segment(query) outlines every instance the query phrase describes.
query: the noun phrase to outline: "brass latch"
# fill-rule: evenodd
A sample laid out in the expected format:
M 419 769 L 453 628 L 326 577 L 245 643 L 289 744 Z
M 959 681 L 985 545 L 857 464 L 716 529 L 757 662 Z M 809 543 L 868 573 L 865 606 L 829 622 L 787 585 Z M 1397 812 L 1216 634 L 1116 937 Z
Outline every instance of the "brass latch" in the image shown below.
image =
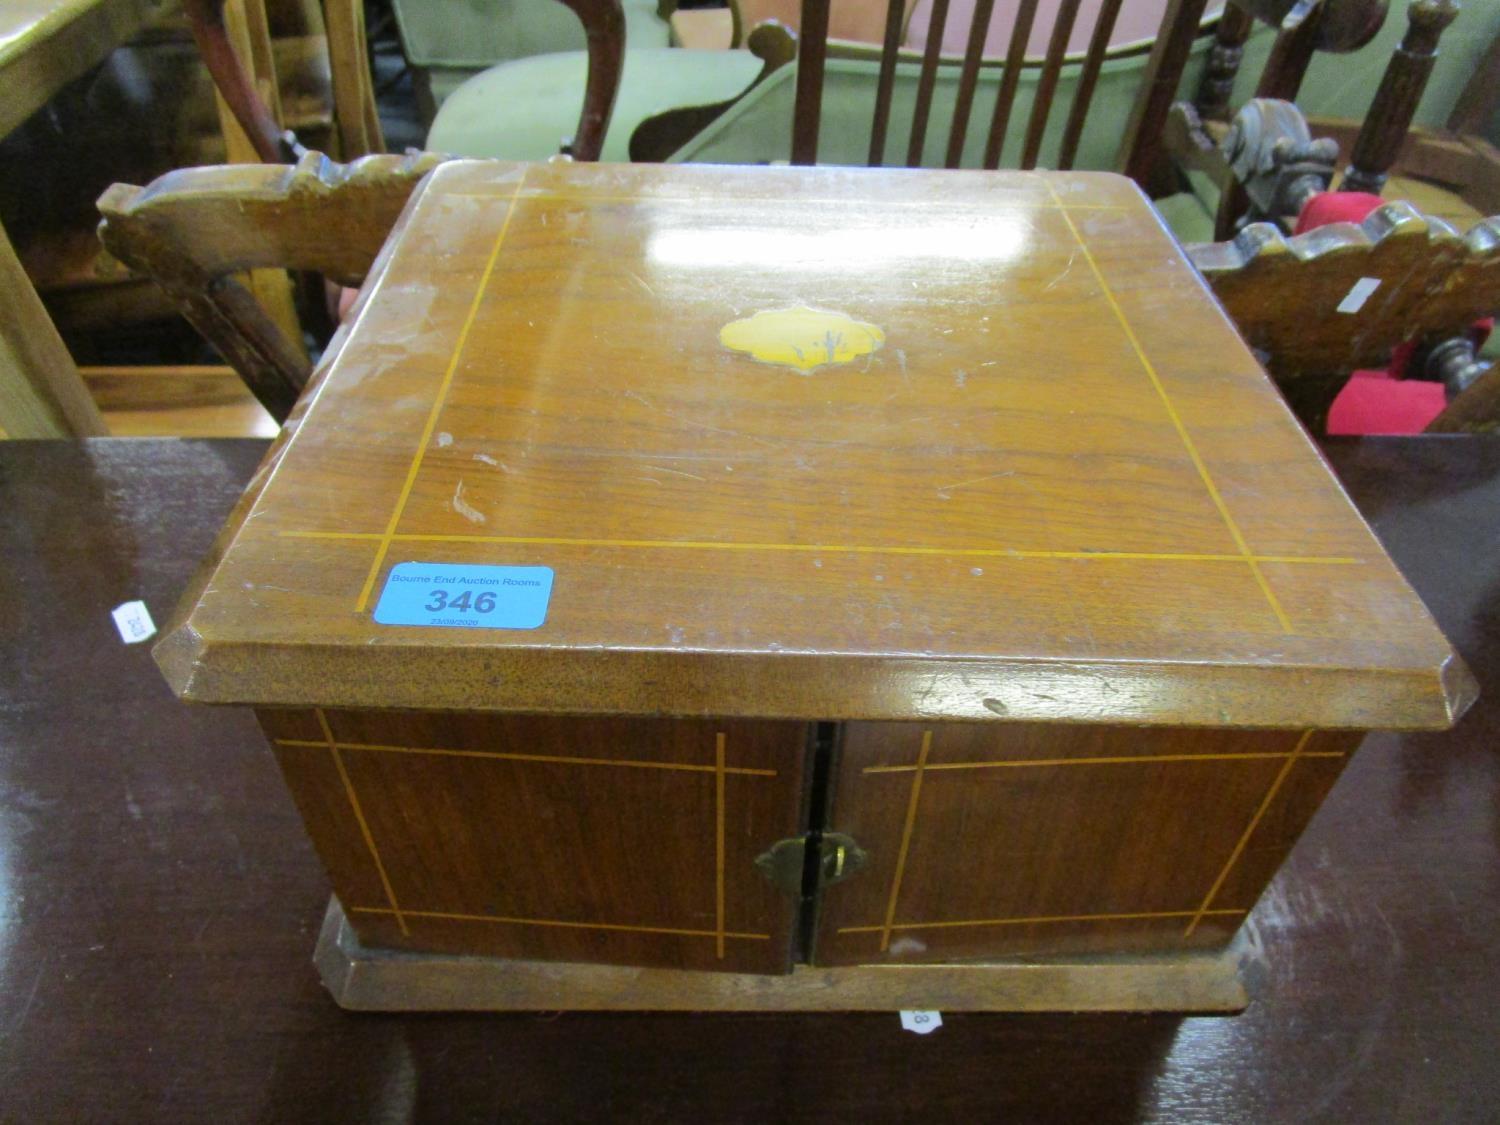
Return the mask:
M 790 897 L 802 897 L 810 834 L 779 840 L 755 860 L 755 865 L 772 884 Z M 816 838 L 817 856 L 816 873 L 818 889 L 841 881 L 863 869 L 869 862 L 869 855 L 851 836 L 836 832 L 823 832 Z

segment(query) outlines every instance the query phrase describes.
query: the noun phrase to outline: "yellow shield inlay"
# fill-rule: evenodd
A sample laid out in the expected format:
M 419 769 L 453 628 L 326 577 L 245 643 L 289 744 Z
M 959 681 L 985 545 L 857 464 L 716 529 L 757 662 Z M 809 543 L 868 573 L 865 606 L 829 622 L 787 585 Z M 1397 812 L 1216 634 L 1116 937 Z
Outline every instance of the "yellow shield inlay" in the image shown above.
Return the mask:
M 720 342 L 730 349 L 747 353 L 762 362 L 787 366 L 804 373 L 823 366 L 843 364 L 872 353 L 884 345 L 885 333 L 878 326 L 857 320 L 845 314 L 801 306 L 776 310 L 765 310 L 725 325 L 719 333 Z

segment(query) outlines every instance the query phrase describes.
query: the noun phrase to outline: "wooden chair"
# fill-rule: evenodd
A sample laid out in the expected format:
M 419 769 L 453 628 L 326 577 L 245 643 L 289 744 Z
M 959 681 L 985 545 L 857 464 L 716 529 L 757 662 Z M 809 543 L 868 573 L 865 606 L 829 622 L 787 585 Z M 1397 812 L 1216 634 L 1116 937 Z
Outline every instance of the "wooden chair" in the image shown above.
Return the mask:
M 102 435 L 108 431 L 68 351 L 15 252 L 9 235 L 0 227 L 0 340 L 0 437 L 35 438 Z M 0 9 L 0 82 L 6 94 L 0 101 L 0 137 L 11 133 L 56 94 L 60 88 L 102 60 L 110 51 L 160 15 L 161 0 L 75 0 L 47 5 L 6 5 Z
M 186 0 L 201 52 L 229 109 L 265 163 L 257 169 L 228 167 L 184 170 L 162 177 L 145 189 L 117 183 L 100 199 L 101 237 L 106 249 L 129 268 L 156 280 L 185 316 L 223 355 L 274 419 L 284 421 L 305 384 L 312 366 L 299 340 L 291 338 L 285 318 L 274 314 L 239 274 L 270 268 L 320 275 L 340 285 L 358 286 L 419 177 L 443 158 L 435 154 L 365 158 L 344 166 L 304 149 L 281 128 L 244 61 L 228 39 L 223 0 Z M 589 65 L 585 102 L 570 150 L 575 159 L 596 160 L 609 122 L 623 58 L 623 18 L 618 0 L 562 0 L 579 16 L 587 34 Z M 284 167 L 287 156 L 297 159 L 295 168 Z
M 278 422 L 285 420 L 310 374 L 311 364 L 237 276 L 252 269 L 275 268 L 313 272 L 344 286 L 359 287 L 417 182 L 443 158 L 435 154 L 379 155 L 340 165 L 317 153 L 305 153 L 295 166 L 264 164 L 185 169 L 167 174 L 145 188 L 116 184 L 100 198 L 100 236 L 107 250 L 130 268 L 157 281 L 191 323 L 239 373 L 259 401 Z
M 1466 329 L 1475 321 L 1500 311 L 1500 216 L 1487 219 L 1462 236 L 1445 222 L 1425 216 L 1405 201 L 1382 205 L 1360 224 L 1336 223 L 1290 238 L 1268 221 L 1249 225 L 1230 241 L 1188 247 L 1189 254 L 1248 343 L 1263 354 L 1265 364 L 1295 412 L 1315 432 L 1320 432 L 1332 401 L 1352 370 L 1384 366 L 1397 344 L 1421 343 L 1413 365 L 1418 375 L 1445 383 L 1450 404 L 1428 428 L 1430 433 L 1500 429 L 1500 370 L 1476 362 L 1471 344 L 1465 349 Z
M 256 156 L 263 162 L 279 163 L 296 157 L 301 151 L 295 136 L 283 127 L 264 0 L 244 0 L 232 6 L 228 0 L 181 0 L 198 50 L 234 120 L 238 123 Z M 362 0 L 321 0 L 333 90 L 336 155 L 347 161 L 384 149 L 367 53 Z
M 1072 167 L 1078 156 L 1090 105 L 1151 72 L 1165 82 L 1185 66 L 1193 35 L 1165 71 L 1149 57 L 1155 39 L 1112 44 L 1124 4 L 1108 0 L 1087 26 L 1079 26 L 1081 3 L 1061 0 L 1046 17 L 1038 0 L 1017 0 L 1014 18 L 1001 27 L 995 27 L 996 0 L 977 0 L 966 14 L 948 0 L 872 0 L 855 6 L 803 4 L 801 0 L 748 0 L 731 6 L 737 43 L 744 14 L 774 12 L 783 20 L 758 24 L 747 44 L 756 51 L 755 36 L 775 31 L 787 41 L 781 57 L 808 56 L 798 67 L 795 103 L 785 110 L 785 120 L 821 131 L 824 105 L 837 106 L 835 131 L 848 132 L 851 120 L 844 103 L 875 96 L 867 146 L 856 156 L 852 139 L 841 135 L 833 153 L 821 148 L 814 156 L 823 162 L 998 167 L 999 154 L 985 151 L 984 137 L 969 136 L 968 121 L 977 113 L 999 123 L 1002 142 L 1009 121 L 1026 117 L 1030 130 L 1026 151 L 1013 153 L 1012 165 L 1033 167 L 1061 145 L 1061 166 Z M 641 125 L 631 142 L 633 160 L 666 160 L 691 133 L 672 119 L 700 127 L 750 97 L 781 61 L 756 50 L 766 65 L 755 85 L 718 106 L 675 111 Z M 778 95 L 773 106 L 757 107 L 749 116 L 731 120 L 733 128 L 762 133 L 770 113 L 779 114 L 792 99 Z M 904 156 L 888 151 L 884 135 L 904 130 L 907 116 L 911 123 Z M 943 147 L 928 140 L 933 119 L 955 121 Z M 760 158 L 806 160 L 789 129 L 784 150 Z M 1070 106 L 1062 136 L 1049 135 L 1048 123 L 1061 103 Z M 950 53 L 955 31 L 966 44 L 962 55 L 942 53 L 946 31 Z M 1046 39 L 1045 58 L 1032 52 L 1038 39 Z M 1098 84 L 1106 63 L 1113 64 L 1102 87 Z M 707 159 L 743 159 L 732 154 Z M 658 136 L 676 143 L 658 145 Z M 1090 165 L 1087 143 L 1083 163 Z
M 279 163 L 302 155 L 295 139 L 284 134 L 243 62 L 242 53 L 234 51 L 227 40 L 223 15 L 226 0 L 184 0 L 204 60 L 240 125 L 253 140 L 263 162 Z M 624 15 L 618 0 L 559 0 L 575 13 L 583 25 L 587 47 L 587 77 L 583 108 L 575 137 L 565 149 L 580 160 L 598 160 L 619 86 L 624 54 Z M 345 10 L 356 0 L 324 0 L 328 10 Z M 335 21 L 341 26 L 356 27 L 354 15 Z M 358 24 L 358 39 L 363 42 L 362 15 Z M 368 69 L 362 58 L 364 81 L 368 83 Z
M 1383 154 L 1391 175 L 1403 177 L 1402 191 L 1411 190 L 1411 181 L 1420 181 L 1423 209 L 1451 216 L 1500 213 L 1500 149 L 1483 134 L 1500 103 L 1500 36 L 1495 37 L 1483 55 L 1442 128 L 1410 128 L 1386 139 L 1393 151 Z M 1337 118 L 1311 117 L 1308 124 L 1314 135 L 1331 138 L 1346 150 L 1353 146 L 1360 131 L 1359 123 Z
M 1238 225 L 1265 219 L 1289 229 L 1307 199 L 1333 185 L 1340 146 L 1338 139 L 1317 136 L 1322 130 L 1309 126 L 1292 104 L 1315 51 L 1345 52 L 1363 46 L 1380 27 L 1385 1 L 1324 8 L 1280 32 L 1253 99 L 1230 120 L 1229 97 L 1238 67 L 1241 48 L 1254 23 L 1253 0 L 1232 0 L 1216 30 L 1216 42 L 1195 101 L 1174 104 L 1167 119 L 1167 150 L 1183 167 L 1208 174 L 1221 192 L 1213 235 L 1220 240 L 1230 237 Z M 1346 132 L 1342 139 L 1353 144 L 1339 190 L 1379 193 L 1402 148 L 1436 58 L 1439 38 L 1458 12 L 1455 0 L 1415 0 L 1407 6 L 1407 32 L 1389 62 L 1362 124 Z
M 995 0 L 977 0 L 967 19 L 963 57 L 942 55 L 941 45 L 957 8 L 947 0 L 932 0 L 923 51 L 916 54 L 900 45 L 908 38 L 912 7 L 907 0 L 889 0 L 883 45 L 876 51 L 830 41 L 828 0 L 806 0 L 802 13 L 790 154 L 793 163 L 830 159 L 818 145 L 822 116 L 832 104 L 838 114 L 834 162 L 851 163 L 849 133 L 866 134 L 847 112 L 854 67 L 868 65 L 873 99 L 865 164 L 1067 168 L 1110 166 L 1089 119 L 1119 75 L 1118 64 L 1131 55 L 1131 47 L 1110 47 L 1112 32 L 1121 13 L 1120 0 L 1105 0 L 1089 27 L 1079 27 L 1083 5 L 1076 0 L 1060 0 L 1046 29 L 1044 57 L 1028 57 L 1042 6 L 1034 0 L 1021 0 L 1002 58 L 984 55 Z M 1226 100 L 1238 65 L 1239 47 L 1254 20 L 1285 26 L 1263 78 L 1262 90 L 1294 93 L 1314 51 L 1352 51 L 1368 42 L 1382 25 L 1388 0 L 1326 0 L 1310 7 L 1291 0 L 1233 0 L 1245 7 L 1225 10 L 1209 70 Z M 1134 93 L 1134 111 L 1118 124 L 1119 149 L 1113 163 L 1157 197 L 1179 190 L 1163 148 L 1163 132 L 1175 93 L 1203 27 L 1204 3 L 1168 3 Z M 664 159 L 671 151 L 643 143 L 642 133 L 664 124 L 654 120 L 641 128 L 631 149 L 633 159 Z M 1087 31 L 1088 49 L 1071 56 L 1067 48 Z M 688 159 L 726 158 L 695 146 Z M 946 121 L 945 143 L 935 145 L 928 137 Z M 989 123 L 971 129 L 976 113 Z M 750 126 L 748 113 L 732 125 Z M 910 108 L 897 89 L 909 91 Z M 676 142 L 681 132 L 662 130 Z
M 98 346 L 128 354 L 131 338 L 151 333 L 171 313 L 152 286 L 130 279 L 98 249 L 87 207 L 110 178 L 150 177 L 166 167 L 224 159 L 223 139 L 213 124 L 213 105 L 175 51 L 180 17 L 172 0 L 49 0 L 43 3 L 0 3 L 0 134 L 13 134 L 6 156 L 9 238 L 0 233 L 0 271 L 9 306 L 0 333 L 0 434 L 21 437 L 104 434 L 107 426 L 90 395 L 102 367 L 75 367 L 75 360 L 98 362 Z M 287 111 L 302 120 L 329 117 L 322 111 L 325 36 L 321 27 L 266 47 L 266 57 L 276 59 L 294 92 Z
M 1318 138 L 1292 102 L 1260 96 L 1240 110 L 1216 146 L 1201 129 L 1201 113 L 1222 117 L 1227 110 L 1221 97 L 1227 64 L 1206 74 L 1196 107 L 1175 106 L 1168 121 L 1172 149 L 1198 153 L 1200 168 L 1213 168 L 1224 183 L 1217 225 L 1221 233 L 1245 225 L 1245 234 L 1231 241 L 1188 247 L 1247 339 L 1268 353 L 1268 367 L 1302 420 L 1320 433 L 1333 400 L 1353 370 L 1386 365 L 1396 344 L 1421 342 L 1409 372 L 1444 384 L 1451 403 L 1431 428 L 1442 430 L 1494 425 L 1497 414 L 1494 377 L 1477 358 L 1469 325 L 1500 310 L 1500 273 L 1494 269 L 1497 227 L 1494 219 L 1477 222 L 1462 243 L 1451 225 L 1408 205 L 1381 207 L 1358 226 L 1334 223 L 1286 242 L 1278 232 L 1291 231 L 1309 200 L 1333 187 L 1340 145 L 1331 138 Z M 1458 12 L 1453 0 L 1412 0 L 1405 35 L 1388 64 L 1365 121 L 1353 132 L 1348 163 L 1337 190 L 1378 195 L 1407 142 L 1407 133 L 1433 65 L 1440 36 Z M 1378 279 L 1377 300 L 1352 310 L 1345 303 L 1357 282 L 1366 285 Z M 1441 146 L 1452 162 L 1454 148 L 1482 164 L 1485 144 Z M 1267 92 L 1295 95 L 1301 73 L 1285 74 Z M 1491 102 L 1475 96 L 1466 111 L 1479 116 Z
M 1119 159 L 1121 169 L 1142 183 L 1156 160 L 1161 127 L 1203 17 L 1207 0 L 1172 0 L 1167 5 L 1144 72 Z M 828 44 L 830 0 L 803 0 L 790 160 L 795 164 L 817 163 Z M 1038 161 L 1080 6 L 1079 0 L 1062 0 L 1051 30 L 1015 166 L 1034 169 Z M 1036 0 L 1023 0 L 1011 32 L 996 100 L 984 130 L 983 167 L 1000 167 L 1038 7 Z M 1093 27 L 1053 166 L 1065 170 L 1073 166 L 1122 0 L 1104 0 Z M 982 69 L 988 65 L 983 50 L 994 6 L 993 0 L 977 0 L 968 31 L 944 153 L 943 166 L 959 167 L 967 141 Z M 906 12 L 905 0 L 889 0 L 872 109 L 868 163 L 874 167 L 887 162 L 888 135 Z M 903 164 L 921 165 L 940 68 L 954 65 L 940 54 L 949 11 L 949 0 L 939 0 L 933 5 L 916 88 L 911 130 L 905 140 Z

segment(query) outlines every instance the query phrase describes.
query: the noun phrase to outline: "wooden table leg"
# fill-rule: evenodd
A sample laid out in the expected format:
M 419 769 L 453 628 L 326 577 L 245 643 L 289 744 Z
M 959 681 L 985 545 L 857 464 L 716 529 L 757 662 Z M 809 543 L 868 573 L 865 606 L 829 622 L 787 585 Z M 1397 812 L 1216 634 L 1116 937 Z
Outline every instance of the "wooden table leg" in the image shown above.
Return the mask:
M 64 344 L 15 253 L 7 235 L 0 228 L 0 292 L 6 296 L 0 302 L 0 432 L 10 438 L 50 438 L 106 435 L 108 430 Z

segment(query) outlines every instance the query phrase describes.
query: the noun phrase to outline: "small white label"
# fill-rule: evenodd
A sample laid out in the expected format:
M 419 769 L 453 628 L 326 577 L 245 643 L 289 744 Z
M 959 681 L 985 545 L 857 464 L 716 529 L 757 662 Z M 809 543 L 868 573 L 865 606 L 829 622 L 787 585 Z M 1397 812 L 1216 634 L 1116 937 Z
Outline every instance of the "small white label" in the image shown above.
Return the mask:
M 1357 313 L 1381 284 L 1381 279 L 1364 277 L 1357 280 L 1337 307 L 1337 312 L 1345 314 Z
M 123 641 L 128 644 L 140 643 L 155 635 L 156 627 L 146 606 L 143 601 L 137 600 L 119 605 L 111 611 L 113 619 Z
M 942 1020 L 941 1013 L 936 1011 L 900 1011 L 900 1019 L 903 1029 L 917 1034 L 924 1035 L 928 1034 L 942 1026 Z

